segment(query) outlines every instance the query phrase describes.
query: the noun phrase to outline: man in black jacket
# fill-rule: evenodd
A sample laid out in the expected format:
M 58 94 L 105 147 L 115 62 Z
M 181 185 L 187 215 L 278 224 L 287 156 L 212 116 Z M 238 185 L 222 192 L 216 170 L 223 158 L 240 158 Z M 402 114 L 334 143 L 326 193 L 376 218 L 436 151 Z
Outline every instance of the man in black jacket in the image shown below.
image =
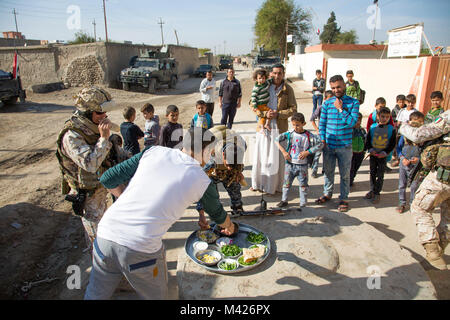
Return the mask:
M 221 125 L 227 125 L 228 128 L 231 129 L 233 124 L 234 118 L 236 114 L 237 108 L 240 108 L 241 104 L 241 100 L 242 94 L 240 82 L 234 76 L 235 72 L 231 67 L 227 72 L 227 78 L 221 83 L 219 91 L 219 105 L 222 110 L 222 114 Z

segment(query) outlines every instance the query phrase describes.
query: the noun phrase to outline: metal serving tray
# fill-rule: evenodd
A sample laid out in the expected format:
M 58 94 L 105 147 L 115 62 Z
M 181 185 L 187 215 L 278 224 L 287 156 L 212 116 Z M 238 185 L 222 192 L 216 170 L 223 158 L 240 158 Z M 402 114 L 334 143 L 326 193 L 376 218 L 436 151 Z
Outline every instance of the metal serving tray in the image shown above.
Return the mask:
M 188 237 L 185 243 L 185 252 L 193 262 L 207 270 L 218 273 L 225 274 L 238 273 L 247 271 L 255 268 L 261 264 L 266 260 L 270 253 L 271 249 L 270 240 L 264 232 L 266 239 L 259 244 L 266 246 L 266 253 L 261 257 L 258 260 L 255 264 L 249 266 L 245 266 L 239 265 L 237 269 L 231 270 L 222 270 L 218 268 L 220 261 L 214 266 L 207 266 L 198 261 L 195 255 L 196 252 L 193 245 L 196 242 L 201 240 L 197 238 L 196 234 L 198 230 L 196 230 Z M 239 223 L 239 230 L 236 236 L 232 237 L 233 243 L 237 245 L 242 248 L 248 248 L 254 244 L 247 241 L 246 238 L 250 232 L 260 233 L 261 231 L 247 224 Z M 215 243 L 208 245 L 208 248 L 216 250 L 220 252 L 219 247 Z M 214 229 L 215 225 L 214 223 L 210 225 L 212 231 Z M 222 259 L 225 258 L 222 253 Z

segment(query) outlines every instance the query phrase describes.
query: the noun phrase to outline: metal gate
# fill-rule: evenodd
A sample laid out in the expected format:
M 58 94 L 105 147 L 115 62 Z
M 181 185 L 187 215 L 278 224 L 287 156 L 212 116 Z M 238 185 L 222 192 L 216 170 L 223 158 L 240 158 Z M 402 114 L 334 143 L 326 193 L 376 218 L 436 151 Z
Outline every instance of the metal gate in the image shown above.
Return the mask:
M 442 91 L 444 100 L 441 106 L 447 111 L 450 107 L 450 92 L 449 88 L 450 84 L 450 55 L 440 56 L 436 82 L 434 91 Z

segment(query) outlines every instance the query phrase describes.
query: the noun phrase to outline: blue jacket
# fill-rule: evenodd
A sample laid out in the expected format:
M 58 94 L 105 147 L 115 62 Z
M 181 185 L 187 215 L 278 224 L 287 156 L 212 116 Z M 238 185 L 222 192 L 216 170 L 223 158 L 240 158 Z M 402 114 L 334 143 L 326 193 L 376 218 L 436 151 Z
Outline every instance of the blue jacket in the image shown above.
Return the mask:
M 212 118 L 210 114 L 209 113 L 205 113 L 206 118 L 208 127 L 204 129 L 209 129 L 213 127 L 214 126 Z M 196 124 L 198 120 L 199 115 L 196 113 L 191 121 L 190 126 L 190 128 L 196 127 Z

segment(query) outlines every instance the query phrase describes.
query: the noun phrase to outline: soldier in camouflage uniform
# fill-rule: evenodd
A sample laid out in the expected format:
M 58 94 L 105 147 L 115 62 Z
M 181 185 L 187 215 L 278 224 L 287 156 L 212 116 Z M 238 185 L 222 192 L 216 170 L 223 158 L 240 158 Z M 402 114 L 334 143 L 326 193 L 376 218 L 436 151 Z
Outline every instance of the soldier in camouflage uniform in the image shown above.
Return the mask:
M 86 238 L 89 248 L 96 237 L 97 225 L 107 208 L 107 191 L 101 184 L 98 179 L 112 164 L 107 158 L 113 145 L 109 140 L 110 130 L 113 125 L 107 117 L 106 112 L 112 109 L 113 104 L 110 94 L 101 88 L 91 87 L 82 89 L 76 97 L 76 110 L 69 120 L 67 120 L 57 139 L 57 150 L 56 154 L 62 174 L 62 193 L 68 195 L 65 199 L 73 202 L 74 213 L 80 215 L 85 230 Z
M 416 224 L 418 229 L 419 239 L 423 246 L 426 252 L 426 259 L 435 267 L 442 270 L 447 270 L 447 266 L 443 258 L 443 254 L 446 247 L 450 240 L 450 110 L 442 114 L 433 123 L 417 128 L 412 127 L 406 124 L 400 128 L 400 133 L 408 139 L 416 143 L 421 143 L 433 140 L 430 147 L 426 148 L 422 153 L 421 157 L 421 161 L 425 168 L 429 168 L 429 170 L 424 169 L 418 173 L 426 176 L 417 191 L 413 202 L 411 206 L 411 211 L 414 215 Z M 436 227 L 432 215 L 435 208 L 440 205 L 441 209 L 441 217 L 440 224 Z

